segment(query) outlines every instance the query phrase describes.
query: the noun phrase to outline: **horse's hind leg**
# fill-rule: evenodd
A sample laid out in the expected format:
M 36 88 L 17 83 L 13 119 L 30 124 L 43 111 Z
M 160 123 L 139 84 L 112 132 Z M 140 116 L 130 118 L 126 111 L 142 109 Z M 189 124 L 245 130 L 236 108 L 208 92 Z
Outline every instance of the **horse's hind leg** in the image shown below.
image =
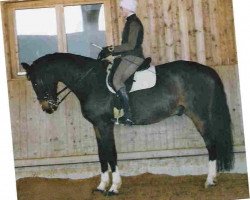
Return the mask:
M 191 118 L 197 129 L 200 133 L 204 140 L 206 147 L 208 151 L 209 156 L 208 171 L 208 175 L 205 184 L 205 188 L 207 188 L 216 184 L 216 174 L 217 170 L 216 159 L 217 159 L 216 152 L 216 148 L 214 139 L 211 133 L 212 130 L 211 129 L 210 124 L 208 119 L 208 115 L 207 117 L 201 117 L 196 114 L 187 112 L 186 114 Z
M 211 186 L 214 186 L 216 183 L 217 182 L 216 177 L 217 168 L 216 159 L 216 146 L 214 145 L 207 147 L 209 155 L 209 161 L 208 170 L 208 174 L 207 179 L 205 183 L 205 188 L 207 188 Z

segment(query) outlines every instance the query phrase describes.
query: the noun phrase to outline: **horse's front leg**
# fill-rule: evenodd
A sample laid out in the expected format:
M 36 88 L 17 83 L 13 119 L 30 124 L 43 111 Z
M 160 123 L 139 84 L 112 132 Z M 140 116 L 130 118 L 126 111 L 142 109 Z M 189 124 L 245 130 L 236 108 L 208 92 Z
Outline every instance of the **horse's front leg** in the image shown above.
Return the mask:
M 113 131 L 114 127 L 113 125 L 100 125 L 94 127 L 96 135 L 98 150 L 99 159 L 101 164 L 101 170 L 102 172 L 101 177 L 101 181 L 98 187 L 97 188 L 98 191 L 105 192 L 110 183 L 108 169 L 108 165 L 109 163 L 112 173 L 112 184 L 107 194 L 109 195 L 118 194 L 119 191 L 118 191 L 121 186 L 122 183 L 120 174 L 118 169 L 117 162 L 117 155 Z

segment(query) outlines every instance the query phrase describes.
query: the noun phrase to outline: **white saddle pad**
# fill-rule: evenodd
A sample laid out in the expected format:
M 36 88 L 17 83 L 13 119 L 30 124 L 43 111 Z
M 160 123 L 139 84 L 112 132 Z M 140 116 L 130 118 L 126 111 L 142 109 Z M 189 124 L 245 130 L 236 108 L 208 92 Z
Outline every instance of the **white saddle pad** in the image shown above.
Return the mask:
M 148 89 L 154 87 L 156 83 L 156 73 L 155 66 L 152 66 L 146 70 L 142 71 L 136 72 L 134 76 L 134 81 L 131 89 L 130 92 L 138 91 L 139 90 Z M 106 84 L 111 93 L 115 93 L 115 91 L 110 87 L 108 83 L 108 79 L 106 77 Z

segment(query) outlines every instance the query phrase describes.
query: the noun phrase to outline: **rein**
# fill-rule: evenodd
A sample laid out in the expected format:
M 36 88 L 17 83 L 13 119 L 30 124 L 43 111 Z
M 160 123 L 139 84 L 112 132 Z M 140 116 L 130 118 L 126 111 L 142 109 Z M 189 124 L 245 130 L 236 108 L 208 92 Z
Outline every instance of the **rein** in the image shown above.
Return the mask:
M 66 98 L 72 91 L 71 90 L 65 95 L 64 96 L 61 100 L 57 102 L 57 106 L 59 106 Z M 64 88 L 59 92 L 58 91 L 57 96 L 61 93 L 67 89 L 69 88 L 66 87 Z
M 66 98 L 72 91 L 71 90 L 65 95 L 64 96 L 61 100 L 57 102 L 57 106 L 59 106 Z M 57 97 L 63 92 L 67 89 L 68 89 L 68 87 L 64 87 L 63 89 L 59 91 L 56 95 L 57 95 Z
M 87 77 L 89 73 L 93 70 L 95 66 L 93 67 L 89 70 L 87 72 L 85 76 L 78 78 L 80 79 L 75 82 L 77 83 Z M 58 100 L 57 106 L 59 106 L 67 97 L 72 91 L 70 90 L 67 94 L 63 96 L 63 97 L 59 102 Z M 106 60 L 110 62 L 112 64 L 113 64 L 115 59 L 119 57 L 120 57 L 120 55 L 118 56 L 112 56 L 112 57 L 111 61 L 110 59 L 105 59 L 105 58 L 101 60 Z M 63 92 L 67 89 L 69 88 L 67 86 L 65 87 L 57 93 L 57 97 Z M 122 58 L 125 60 L 138 66 L 138 64 L 136 64 L 136 63 L 125 58 Z M 91 44 L 98 47 L 99 49 L 99 46 L 97 45 Z M 107 68 L 107 70 L 111 70 L 109 69 Z M 153 71 L 152 73 L 154 73 Z
M 86 78 L 89 74 L 95 67 L 96 66 L 93 67 L 87 71 L 86 75 L 82 77 L 79 78 L 76 82 L 76 84 L 80 81 Z M 70 89 L 69 92 L 65 95 L 64 95 L 62 99 L 57 102 L 57 106 L 59 106 L 67 97 L 72 91 Z M 57 97 L 63 92 L 69 88 L 67 86 L 65 87 L 61 90 L 58 92 L 57 91 L 57 95 L 56 93 Z

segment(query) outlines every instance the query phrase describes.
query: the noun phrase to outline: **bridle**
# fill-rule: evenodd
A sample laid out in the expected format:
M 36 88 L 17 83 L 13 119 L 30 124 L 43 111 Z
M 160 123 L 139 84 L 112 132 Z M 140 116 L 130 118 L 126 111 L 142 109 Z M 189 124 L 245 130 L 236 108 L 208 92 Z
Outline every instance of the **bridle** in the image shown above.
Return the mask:
M 37 95 L 37 99 L 39 102 L 43 101 L 47 101 L 50 106 L 51 109 L 55 110 L 58 106 L 57 99 L 55 101 L 52 95 L 51 96 L 49 91 L 51 91 L 44 82 L 43 79 L 39 79 L 39 84 L 37 83 L 34 84 L 35 88 L 39 85 L 39 87 L 42 89 L 38 90 L 36 89 L 38 93 Z M 57 98 L 57 95 L 56 96 Z
M 63 98 L 62 99 L 58 101 L 57 102 L 57 107 L 63 102 L 72 91 L 70 90 L 71 91 L 67 92 L 67 94 L 63 96 Z M 68 89 L 68 87 L 64 87 L 63 89 L 58 92 L 57 91 L 56 97 L 57 95 L 57 100 L 58 100 L 58 96 L 67 89 Z
M 58 96 L 66 90 L 69 89 L 66 85 L 65 87 L 58 92 L 57 93 L 56 95 L 57 99 L 57 104 L 56 102 L 57 107 L 65 100 L 72 91 L 70 90 L 63 96 L 61 100 L 58 101 Z M 78 79 L 75 83 L 76 84 L 85 79 L 89 74 L 95 67 L 94 65 L 93 67 L 88 70 L 86 74 Z

